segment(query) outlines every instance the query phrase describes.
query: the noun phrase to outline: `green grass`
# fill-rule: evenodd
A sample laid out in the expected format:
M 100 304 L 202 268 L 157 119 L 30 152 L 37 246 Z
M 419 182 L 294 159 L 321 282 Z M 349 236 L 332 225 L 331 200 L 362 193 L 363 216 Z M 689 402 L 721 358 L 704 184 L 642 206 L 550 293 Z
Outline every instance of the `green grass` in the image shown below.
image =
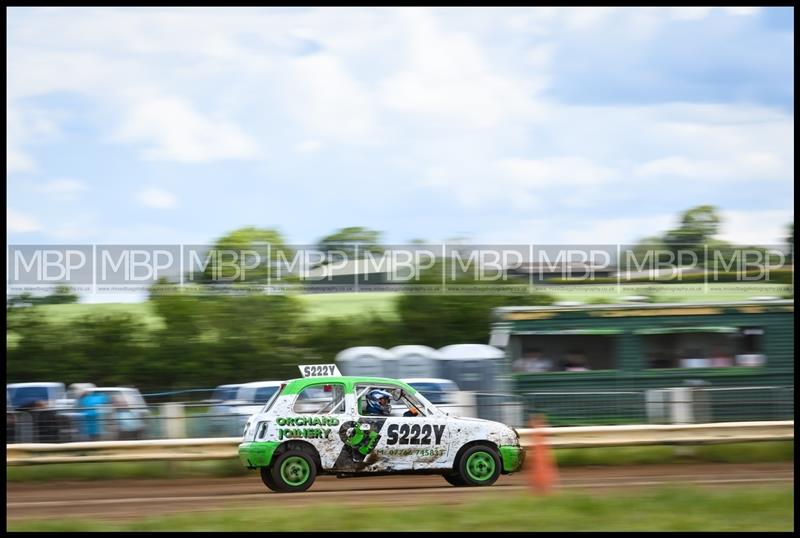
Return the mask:
M 16 482 L 41 482 L 65 480 L 79 480 L 152 479 L 206 477 L 221 477 L 242 476 L 252 472 L 242 466 L 238 459 L 227 459 L 225 460 L 187 461 L 117 462 L 54 464 L 23 466 L 7 466 L 7 483 Z
M 630 284 L 621 287 L 619 292 L 615 284 L 603 285 L 537 285 L 534 289 L 553 295 L 557 301 L 573 301 L 590 302 L 604 299 L 613 302 L 630 295 L 653 295 L 660 301 L 680 302 L 745 300 L 757 296 L 772 295 L 779 296 L 785 294 L 792 285 L 765 283 L 723 283 L 709 284 L 707 288 L 701 283 L 685 284 Z M 309 320 L 331 317 L 340 317 L 374 312 L 390 319 L 397 319 L 395 301 L 400 292 L 365 292 L 357 293 L 299 294 L 295 296 L 308 308 L 306 316 Z M 125 312 L 141 316 L 142 321 L 154 329 L 164 326 L 161 318 L 157 316 L 151 302 L 137 303 L 116 303 L 41 305 L 42 310 L 53 316 L 54 320 L 66 321 L 89 314 Z
M 340 293 L 299 295 L 295 296 L 307 307 L 306 319 L 313 320 L 331 317 L 342 317 L 368 314 L 372 312 L 386 319 L 393 320 L 399 318 L 395 306 L 395 301 L 399 294 L 394 292 L 369 292 L 365 293 Z
M 141 303 L 112 303 L 84 304 L 80 303 L 72 304 L 39 305 L 37 308 L 46 313 L 51 321 L 56 322 L 61 321 L 65 322 L 89 315 L 96 315 L 126 313 L 136 316 L 151 329 L 163 328 L 163 321 L 156 313 L 152 303 L 146 301 Z
M 613 466 L 643 464 L 667 464 L 697 462 L 746 463 L 794 461 L 793 441 L 766 441 L 760 442 L 676 447 L 672 446 L 613 447 L 601 448 L 559 449 L 554 451 L 559 467 L 575 467 L 593 465 Z M 181 478 L 205 476 L 219 477 L 244 475 L 249 472 L 236 459 L 224 460 L 185 462 L 126 462 L 55 464 L 32 466 L 7 466 L 7 482 L 51 481 L 60 480 L 90 480 L 146 478 Z
M 559 449 L 554 451 L 558 465 L 564 467 L 595 465 L 611 466 L 615 465 L 696 463 L 742 463 L 787 462 L 794 460 L 793 441 L 765 441 L 760 442 L 707 445 L 654 446 L 610 447 L 570 449 Z
M 126 522 L 109 522 L 81 519 L 7 521 L 9 531 L 100 531 L 152 531 L 159 530 L 182 531 L 249 531 L 258 530 L 281 531 L 370 531 L 596 531 L 793 531 L 793 486 L 764 486 L 759 487 L 727 487 L 719 489 L 676 487 L 607 492 L 564 492 L 544 497 L 522 493 L 511 496 L 489 491 L 479 493 L 481 499 L 462 504 L 437 505 L 434 509 L 422 499 L 417 505 L 381 507 L 361 506 L 344 508 L 331 504 L 289 508 L 270 505 L 266 502 L 252 510 L 227 510 L 147 518 Z

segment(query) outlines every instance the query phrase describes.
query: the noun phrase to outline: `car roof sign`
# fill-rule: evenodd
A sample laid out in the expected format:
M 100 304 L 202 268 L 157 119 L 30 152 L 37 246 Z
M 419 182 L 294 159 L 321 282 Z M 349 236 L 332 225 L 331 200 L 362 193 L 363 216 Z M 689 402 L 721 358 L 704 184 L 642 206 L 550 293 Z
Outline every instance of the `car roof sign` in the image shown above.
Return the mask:
M 334 376 L 340 376 L 342 375 L 335 364 L 318 364 L 316 365 L 300 365 L 298 366 L 304 378 L 309 377 Z

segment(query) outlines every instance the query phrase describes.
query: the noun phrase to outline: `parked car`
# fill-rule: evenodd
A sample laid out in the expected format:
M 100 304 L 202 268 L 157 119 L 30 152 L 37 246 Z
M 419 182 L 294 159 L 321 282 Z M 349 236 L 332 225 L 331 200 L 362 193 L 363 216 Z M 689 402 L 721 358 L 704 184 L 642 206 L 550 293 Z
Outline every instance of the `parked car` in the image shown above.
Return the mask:
M 235 400 L 236 393 L 241 384 L 224 384 L 216 387 L 212 393 L 210 401 L 215 402 L 223 402 Z
M 459 388 L 456 383 L 448 379 L 432 378 L 406 378 L 401 380 L 414 388 L 421 393 L 432 403 L 436 405 L 441 410 L 456 415 L 464 415 L 458 407 L 459 401 L 457 395 Z
M 31 382 L 7 384 L 7 432 L 10 442 L 63 442 L 72 440 L 73 426 L 63 412 L 70 407 L 70 403 L 66 396 L 64 384 L 57 382 Z
M 78 423 L 81 437 L 86 440 L 117 439 L 141 439 L 148 425 L 148 420 L 152 415 L 138 389 L 130 387 L 89 387 L 82 391 L 71 412 L 72 419 Z
M 64 384 L 57 382 L 31 382 L 27 383 L 21 383 L 7 384 L 7 394 L 10 405 L 14 409 L 24 409 L 33 408 L 37 401 L 45 402 L 49 408 L 58 408 L 68 406 L 67 397 Z
M 269 399 L 276 393 L 282 382 L 278 381 L 260 381 L 234 385 L 222 385 L 216 388 L 213 394 L 218 394 L 222 397 L 220 403 L 213 406 L 210 411 L 212 415 L 212 430 L 214 434 L 229 436 L 240 436 L 244 426 L 249 417 L 260 410 Z M 235 391 L 230 390 L 235 386 Z

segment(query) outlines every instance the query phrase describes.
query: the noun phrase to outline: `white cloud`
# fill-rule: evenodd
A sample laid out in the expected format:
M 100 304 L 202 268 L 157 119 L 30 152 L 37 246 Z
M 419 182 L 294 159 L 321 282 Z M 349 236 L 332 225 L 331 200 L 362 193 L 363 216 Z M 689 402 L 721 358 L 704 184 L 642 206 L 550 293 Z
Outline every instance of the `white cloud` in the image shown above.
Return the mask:
M 664 213 L 650 216 L 577 219 L 571 214 L 560 215 L 554 212 L 547 218 L 525 219 L 511 227 L 491 229 L 481 233 L 475 243 L 498 244 L 525 244 L 530 243 L 572 245 L 600 245 L 631 244 L 645 237 L 659 234 L 675 224 L 675 215 Z
M 75 200 L 83 192 L 88 190 L 87 185 L 83 182 L 78 180 L 66 178 L 59 178 L 40 185 L 35 189 L 39 192 L 65 200 Z
M 220 118 L 208 118 L 198 112 L 182 99 L 173 96 L 163 97 L 138 98 L 132 105 L 122 125 L 116 133 L 116 138 L 122 141 L 142 143 L 150 147 L 144 151 L 145 158 L 156 160 L 172 160 L 192 163 L 235 158 L 253 158 L 258 156 L 258 145 L 234 125 Z
M 7 226 L 10 232 L 23 233 L 35 232 L 41 230 L 41 226 L 36 218 L 32 216 L 10 208 L 7 208 Z
M 785 238 L 788 234 L 787 225 L 795 220 L 793 210 L 779 209 L 771 209 L 767 210 L 724 210 L 720 212 L 721 220 L 720 231 L 719 238 L 737 244 L 754 245 L 781 245 L 785 243 Z
M 7 172 L 8 174 L 20 172 L 31 172 L 36 170 L 36 166 L 31 156 L 19 148 L 13 145 L 11 139 L 7 138 Z
M 612 181 L 619 177 L 616 171 L 606 166 L 600 165 L 582 157 L 575 156 L 573 157 L 556 157 L 541 159 L 506 159 L 498 162 L 498 167 L 506 180 L 512 185 L 523 188 L 532 188 L 551 187 L 557 185 L 597 185 Z
M 337 142 L 374 143 L 375 115 L 375 106 L 373 97 L 360 81 L 353 77 L 341 59 L 331 54 L 316 54 L 293 59 L 287 63 L 287 71 L 282 78 L 284 97 L 288 108 L 307 134 Z
M 303 153 L 312 153 L 318 151 L 322 146 L 322 142 L 315 140 L 305 140 L 295 144 L 294 148 L 296 152 Z
M 728 13 L 732 15 L 749 16 L 758 14 L 761 8 L 759 7 L 748 7 L 738 6 L 736 7 L 729 7 L 719 8 L 724 10 Z
M 539 159 L 502 159 L 488 163 L 479 158 L 462 158 L 457 162 L 449 159 L 441 164 L 431 166 L 422 182 L 423 186 L 434 189 L 446 195 L 465 207 L 474 209 L 497 203 L 504 204 L 513 209 L 524 210 L 553 206 L 556 201 L 571 207 L 584 207 L 592 202 L 592 193 L 609 183 L 620 180 L 620 175 L 616 170 L 581 157 L 554 157 Z M 464 151 L 462 155 L 471 155 L 469 151 Z
M 174 195 L 167 191 L 160 189 L 150 188 L 138 193 L 136 197 L 141 204 L 151 208 L 164 209 L 175 207 L 176 203 L 176 199 Z
M 435 17 L 430 12 L 418 10 L 403 10 L 400 16 L 406 27 L 408 49 L 404 67 L 382 81 L 379 87 L 380 98 L 383 105 L 402 112 L 413 112 L 428 120 L 442 120 L 475 128 L 494 127 L 512 116 L 516 121 L 533 118 L 539 111 L 539 105 L 530 98 L 545 87 L 545 78 L 534 73 L 523 79 L 499 73 L 492 69 L 484 51 L 468 34 L 440 30 Z M 543 62 L 553 53 L 543 48 L 533 53 L 533 61 Z
M 751 181 L 772 180 L 785 180 L 788 166 L 777 155 L 768 153 L 751 152 L 718 159 L 695 159 L 682 156 L 675 156 L 653 160 L 638 166 L 634 171 L 634 175 L 647 178 L 651 177 L 672 179 L 676 177 L 714 181 L 747 180 Z
M 58 134 L 57 119 L 53 114 L 33 107 L 20 105 L 12 99 L 9 90 L 7 98 L 7 173 L 30 173 L 38 170 L 38 165 L 28 151 L 22 148 L 33 143 L 49 140 Z

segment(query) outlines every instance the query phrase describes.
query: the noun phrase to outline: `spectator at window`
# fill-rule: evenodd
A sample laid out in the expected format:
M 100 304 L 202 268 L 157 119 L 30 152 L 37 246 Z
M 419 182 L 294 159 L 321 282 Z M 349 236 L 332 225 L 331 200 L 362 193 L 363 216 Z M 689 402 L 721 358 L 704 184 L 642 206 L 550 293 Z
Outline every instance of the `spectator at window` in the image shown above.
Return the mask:
M 567 352 L 565 360 L 565 371 L 569 371 L 573 372 L 580 371 L 589 371 L 588 363 L 583 352 L 579 350 L 571 350 Z
M 514 371 L 521 373 L 540 372 L 553 371 L 554 367 L 554 362 L 552 359 L 545 357 L 539 348 L 533 348 L 514 363 Z
M 704 357 L 704 354 L 700 351 L 696 349 L 689 349 L 683 353 L 683 357 L 680 362 L 682 368 L 701 368 L 708 367 L 708 359 Z
M 715 347 L 712 351 L 710 359 L 710 367 L 730 367 L 734 365 L 734 361 L 733 357 L 729 354 L 724 352 L 721 348 Z

